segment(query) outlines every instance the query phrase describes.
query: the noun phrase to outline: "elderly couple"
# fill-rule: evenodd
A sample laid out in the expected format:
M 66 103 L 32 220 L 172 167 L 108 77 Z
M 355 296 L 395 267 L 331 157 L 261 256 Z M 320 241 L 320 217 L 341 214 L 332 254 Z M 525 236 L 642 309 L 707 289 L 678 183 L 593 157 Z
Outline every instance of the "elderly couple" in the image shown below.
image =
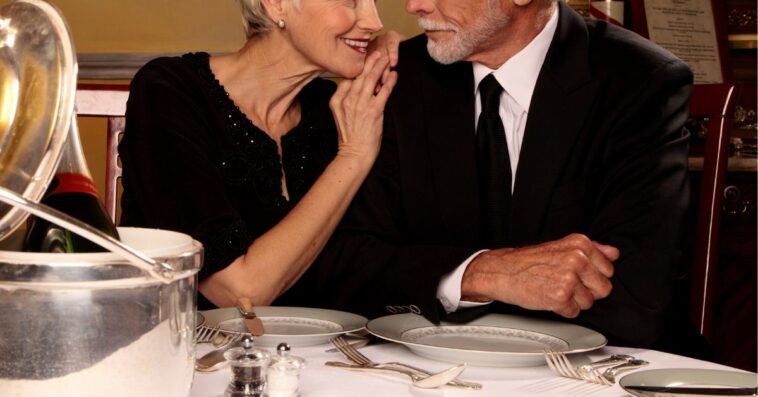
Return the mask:
M 335 308 L 375 317 L 409 307 L 432 320 L 466 320 L 487 311 L 517 312 L 575 322 L 603 332 L 611 343 L 687 353 L 680 330 L 686 329 L 679 284 L 686 272 L 688 187 L 687 172 L 688 134 L 683 130 L 692 80 L 688 67 L 669 53 L 634 34 L 601 21 L 583 19 L 560 0 L 405 0 L 406 11 L 418 16 L 424 34 L 401 43 L 391 34 L 372 42 L 370 37 L 382 28 L 374 0 L 239 0 L 248 41 L 235 53 L 216 56 L 199 53 L 150 61 L 132 81 L 125 136 L 119 147 L 123 162 L 122 224 L 177 230 L 191 235 L 205 246 L 205 264 L 200 276 L 199 307 L 232 306 L 243 296 L 258 305 L 281 304 Z M 326 71 L 346 78 L 336 85 L 318 77 Z

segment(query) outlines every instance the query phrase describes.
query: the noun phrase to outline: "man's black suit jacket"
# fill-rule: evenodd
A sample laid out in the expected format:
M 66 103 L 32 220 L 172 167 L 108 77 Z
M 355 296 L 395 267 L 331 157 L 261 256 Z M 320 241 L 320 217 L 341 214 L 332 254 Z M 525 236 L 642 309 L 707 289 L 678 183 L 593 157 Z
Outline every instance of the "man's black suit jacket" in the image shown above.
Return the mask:
M 654 346 L 662 337 L 682 274 L 688 230 L 685 214 L 689 199 L 687 172 L 688 135 L 682 127 L 686 119 L 692 76 L 684 62 L 633 33 L 599 21 L 585 21 L 560 1 L 559 23 L 533 94 L 515 181 L 510 228 L 515 236 L 509 245 L 515 247 L 557 239 L 576 232 L 619 248 L 622 256 L 615 264 L 612 294 L 581 314 L 577 320 L 607 335 L 611 343 L 638 346 Z M 384 136 L 379 158 L 330 244 L 301 281 L 317 289 L 310 292 L 308 303 L 358 312 L 371 317 L 402 311 L 416 311 L 435 321 L 446 315 L 435 297 L 440 278 L 484 246 L 479 242 L 479 205 L 476 165 L 473 66 L 465 61 L 444 67 L 427 56 L 425 36 L 419 36 L 400 45 L 399 80 L 386 110 Z

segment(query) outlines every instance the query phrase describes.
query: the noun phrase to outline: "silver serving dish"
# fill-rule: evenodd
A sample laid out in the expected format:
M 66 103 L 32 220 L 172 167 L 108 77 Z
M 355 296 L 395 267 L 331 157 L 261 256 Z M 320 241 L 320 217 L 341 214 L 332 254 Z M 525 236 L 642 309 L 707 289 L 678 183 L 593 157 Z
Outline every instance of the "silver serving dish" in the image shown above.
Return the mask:
M 0 185 L 32 201 L 40 201 L 55 171 L 73 114 L 77 69 L 73 45 L 66 23 L 55 8 L 46 2 L 38 0 L 24 0 L 12 2 L 0 7 Z M 10 234 L 26 219 L 27 213 L 20 208 L 0 203 L 0 239 Z

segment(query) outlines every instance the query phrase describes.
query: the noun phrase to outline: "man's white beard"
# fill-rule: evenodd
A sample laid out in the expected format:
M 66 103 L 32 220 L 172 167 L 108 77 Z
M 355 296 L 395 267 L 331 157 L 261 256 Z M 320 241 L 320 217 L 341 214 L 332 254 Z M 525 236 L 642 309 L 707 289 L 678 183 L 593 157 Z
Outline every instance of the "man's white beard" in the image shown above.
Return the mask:
M 463 30 L 459 30 L 457 27 L 450 24 L 433 22 L 422 18 L 418 18 L 418 23 L 421 28 L 425 30 L 445 30 L 452 31 L 452 37 L 446 40 L 436 42 L 429 39 L 427 45 L 428 52 L 433 59 L 442 64 L 451 64 L 464 59 L 471 55 L 480 44 L 491 37 L 508 23 L 509 19 L 507 15 L 493 15 L 491 14 L 477 20 L 474 24 Z

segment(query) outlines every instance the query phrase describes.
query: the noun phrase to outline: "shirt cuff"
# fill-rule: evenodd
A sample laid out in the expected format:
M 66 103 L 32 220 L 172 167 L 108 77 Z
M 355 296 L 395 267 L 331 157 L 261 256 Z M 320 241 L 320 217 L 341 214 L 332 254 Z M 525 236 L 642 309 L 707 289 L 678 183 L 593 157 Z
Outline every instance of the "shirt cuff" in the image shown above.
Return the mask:
M 461 301 L 461 288 L 462 278 L 468 266 L 474 258 L 483 252 L 489 251 L 485 249 L 476 252 L 469 257 L 463 262 L 453 271 L 443 276 L 438 286 L 436 295 L 447 313 L 454 312 L 462 308 L 476 307 L 488 304 L 492 302 L 479 302 Z

